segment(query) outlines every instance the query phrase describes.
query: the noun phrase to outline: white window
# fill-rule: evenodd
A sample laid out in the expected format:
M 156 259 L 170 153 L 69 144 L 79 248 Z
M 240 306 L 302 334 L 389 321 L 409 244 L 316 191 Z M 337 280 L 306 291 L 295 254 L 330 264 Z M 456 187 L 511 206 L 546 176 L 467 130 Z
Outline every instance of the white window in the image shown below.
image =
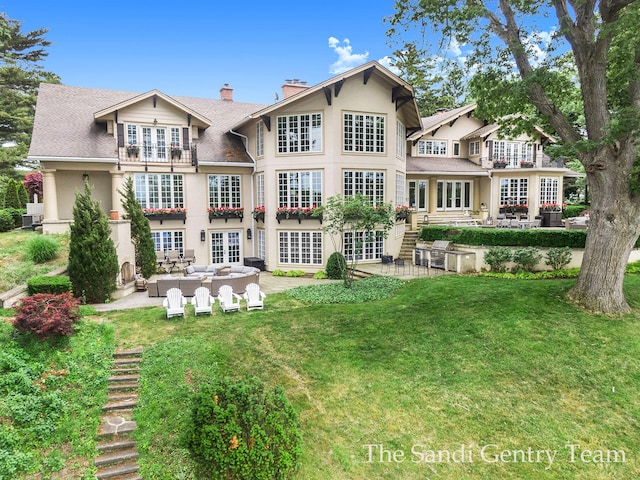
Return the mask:
M 257 232 L 257 251 L 258 257 L 264 260 L 266 257 L 266 233 L 264 229 L 258 229 Z
M 480 141 L 469 142 L 469 156 L 476 156 L 480 154 Z
M 208 182 L 209 207 L 213 208 L 222 207 L 232 207 L 237 208 L 241 207 L 240 175 L 208 175 Z
M 135 194 L 136 198 L 140 203 L 143 208 L 167 208 L 184 207 L 184 190 L 183 175 L 179 174 L 134 174 Z
M 264 124 L 261 120 L 256 123 L 256 157 L 260 157 L 264 155 Z
M 405 205 L 405 176 L 400 173 L 396 173 L 396 195 L 395 202 L 396 206 L 400 206 Z
M 127 144 L 130 145 L 138 145 L 138 130 L 137 125 L 133 125 L 129 124 L 128 126 L 127 124 Z
M 467 210 L 471 209 L 473 196 L 473 182 L 469 181 L 445 180 L 439 180 L 437 183 L 437 210 L 441 211 L 450 210 Z
M 381 115 L 350 113 L 345 113 L 343 118 L 344 122 L 343 127 L 344 140 L 343 147 L 345 152 L 385 153 L 385 117 Z
M 168 158 L 167 151 L 167 137 L 166 127 L 160 127 L 142 126 L 142 150 L 143 158 L 147 161 L 151 161 L 166 162 Z
M 242 237 L 240 231 L 225 231 L 217 230 L 210 233 L 211 252 L 210 250 L 211 258 L 210 263 L 215 264 L 240 264 L 242 256 L 242 247 L 240 241 Z
M 532 144 L 519 142 L 495 141 L 493 148 L 493 160 L 505 160 L 510 167 L 518 167 L 521 161 L 526 161 L 530 162 L 533 161 L 533 151 Z
M 278 175 L 278 207 L 310 207 L 322 205 L 322 171 L 300 171 L 298 172 L 280 172 Z
M 167 252 L 173 250 L 178 250 L 181 254 L 184 253 L 184 233 L 181 231 L 152 231 L 151 233 L 154 244 L 155 250 L 159 252 Z
M 359 193 L 370 199 L 371 205 L 380 205 L 384 203 L 384 187 L 385 185 L 384 172 L 380 171 L 344 171 L 343 176 L 343 196 L 348 197 L 353 197 Z
M 177 127 L 171 127 L 170 130 L 171 142 L 171 146 L 175 148 L 176 148 L 180 147 L 181 143 L 180 138 L 180 129 Z
M 322 151 L 322 115 L 319 113 L 311 114 L 289 115 L 277 117 L 278 135 L 278 153 L 293 153 L 316 152 Z
M 283 264 L 293 264 L 320 265 L 323 263 L 322 258 L 322 232 L 296 231 L 279 231 L 279 262 Z
M 540 204 L 556 204 L 560 203 L 558 197 L 558 178 L 552 177 L 541 177 L 540 180 Z
M 256 187 L 257 191 L 256 200 L 256 206 L 265 206 L 265 200 L 264 179 L 264 175 L 265 174 L 261 173 L 256 176 Z
M 372 260 L 381 258 L 384 250 L 384 238 L 382 232 L 378 231 L 372 232 L 356 231 L 358 232 L 344 232 L 343 235 L 345 258 L 350 261 L 355 257 L 356 260 Z
M 500 205 L 521 205 L 528 204 L 528 178 L 504 178 L 500 180 Z
M 439 141 L 431 140 L 420 140 L 418 143 L 418 155 L 425 156 L 446 156 L 447 152 L 447 142 L 438 140 Z
M 458 142 L 453 142 L 453 155 L 457 157 L 460 156 L 460 143 Z
M 399 121 L 397 121 L 397 136 L 396 155 L 398 158 L 405 159 L 406 155 L 406 129 L 404 125 Z

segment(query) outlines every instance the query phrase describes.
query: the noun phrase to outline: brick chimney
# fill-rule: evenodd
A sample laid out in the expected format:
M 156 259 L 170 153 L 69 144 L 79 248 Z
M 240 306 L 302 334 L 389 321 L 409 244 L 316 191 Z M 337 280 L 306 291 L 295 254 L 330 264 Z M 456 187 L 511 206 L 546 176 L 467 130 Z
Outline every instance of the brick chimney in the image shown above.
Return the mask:
M 228 85 L 230 84 L 224 84 L 224 85 L 220 90 L 220 99 L 224 101 L 233 101 L 233 88 Z
M 282 86 L 282 95 L 283 99 L 285 99 L 309 88 L 307 82 L 301 81 L 298 79 L 287 79 Z

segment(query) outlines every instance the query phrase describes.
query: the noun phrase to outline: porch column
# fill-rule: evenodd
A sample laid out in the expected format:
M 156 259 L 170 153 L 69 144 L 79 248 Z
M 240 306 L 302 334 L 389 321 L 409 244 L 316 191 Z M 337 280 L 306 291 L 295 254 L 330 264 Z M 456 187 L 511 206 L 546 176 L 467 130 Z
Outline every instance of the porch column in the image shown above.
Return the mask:
M 111 210 L 114 210 L 121 214 L 123 213 L 122 198 L 121 194 L 118 192 L 124 190 L 124 172 L 117 171 L 119 172 L 112 172 L 111 175 L 112 177 Z
M 43 193 L 44 215 L 44 221 L 59 221 L 58 212 L 57 188 L 56 185 L 55 174 L 56 170 L 42 170 L 43 178 Z

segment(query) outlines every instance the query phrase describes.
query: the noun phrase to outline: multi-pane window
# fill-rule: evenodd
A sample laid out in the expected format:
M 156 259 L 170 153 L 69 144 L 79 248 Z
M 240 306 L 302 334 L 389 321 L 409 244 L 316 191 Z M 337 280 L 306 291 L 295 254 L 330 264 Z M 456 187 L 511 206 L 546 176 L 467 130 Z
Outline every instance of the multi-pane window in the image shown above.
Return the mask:
M 264 124 L 261 120 L 256 123 L 256 157 L 260 157 L 264 155 Z
M 322 232 L 296 231 L 279 231 L 279 262 L 283 264 L 295 264 L 320 265 L 323 263 L 322 256 Z
M 129 124 L 128 126 L 127 124 L 127 144 L 130 145 L 137 145 L 138 143 L 138 132 L 137 125 L 133 125 Z
M 559 203 L 558 198 L 558 178 L 552 177 L 541 177 L 540 180 L 540 204 L 555 204 Z
M 401 206 L 405 204 L 405 176 L 400 173 L 396 173 L 396 195 L 395 202 L 396 206 Z
M 397 141 L 396 150 L 396 155 L 398 158 L 405 159 L 406 155 L 406 126 L 399 121 L 397 121 L 397 136 L 396 143 Z
M 500 205 L 507 205 L 528 204 L 528 178 L 502 178 L 500 181 Z
M 495 141 L 493 147 L 493 160 L 505 160 L 509 166 L 515 167 L 519 166 L 520 161 L 526 161 L 530 162 L 533 161 L 533 151 L 532 144 L 519 142 Z
M 311 114 L 289 115 L 277 117 L 278 138 L 278 153 L 285 153 L 321 152 L 322 148 L 322 115 L 319 113 Z
M 173 250 L 178 250 L 181 254 L 184 253 L 184 231 L 152 231 L 151 233 L 154 244 L 155 250 L 159 252 L 167 252 Z
M 215 208 L 218 207 L 232 207 L 237 208 L 241 207 L 240 175 L 208 175 L 208 183 L 209 207 Z
M 184 190 L 183 175 L 179 174 L 135 174 L 134 179 L 136 199 L 140 202 L 142 208 L 167 208 L 184 207 Z
M 447 142 L 438 140 L 420 140 L 418 143 L 418 155 L 431 156 L 445 156 L 447 153 Z
M 258 229 L 257 232 L 257 250 L 258 258 L 260 258 L 264 260 L 266 257 L 266 233 L 264 229 Z
M 171 146 L 174 147 L 179 147 L 181 143 L 180 140 L 180 129 L 177 127 L 171 127 L 170 131 L 171 141 Z
M 381 115 L 350 113 L 344 113 L 343 122 L 344 143 L 343 147 L 345 152 L 385 153 L 385 117 Z
M 322 171 L 296 171 L 294 172 L 280 172 L 278 175 L 278 207 L 310 207 L 322 205 Z
M 384 203 L 384 187 L 385 185 L 384 172 L 378 171 L 344 171 L 343 176 L 343 196 L 348 197 L 353 197 L 359 193 L 368 198 L 372 205 L 380 205 Z
M 355 260 L 372 260 L 381 258 L 384 250 L 384 240 L 383 233 L 379 231 L 371 232 L 358 231 L 354 232 L 343 232 L 344 250 L 346 260 L 353 260 L 355 255 Z
M 265 174 L 261 173 L 256 175 L 256 188 L 257 192 L 256 199 L 256 206 L 265 206 L 265 200 L 264 179 L 264 175 Z
M 469 142 L 469 156 L 475 156 L 480 154 L 480 141 Z

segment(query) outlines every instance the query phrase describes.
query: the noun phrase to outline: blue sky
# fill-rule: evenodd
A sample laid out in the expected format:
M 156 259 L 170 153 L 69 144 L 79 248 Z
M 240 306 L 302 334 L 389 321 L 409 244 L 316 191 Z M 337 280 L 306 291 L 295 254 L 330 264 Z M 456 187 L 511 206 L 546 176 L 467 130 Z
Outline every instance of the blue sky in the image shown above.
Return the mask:
M 371 60 L 383 61 L 393 53 L 385 34 L 389 26 L 382 19 L 393 14 L 393 0 L 352 0 L 315 2 L 223 1 L 162 2 L 134 1 L 86 2 L 63 0 L 0 0 L 0 8 L 9 18 L 23 21 L 23 32 L 45 27 L 50 28 L 46 38 L 52 42 L 44 68 L 60 76 L 65 85 L 144 92 L 155 88 L 169 95 L 219 98 L 219 89 L 227 82 L 234 90 L 234 101 L 271 104 L 286 79 L 299 79 L 314 85 L 346 70 Z

